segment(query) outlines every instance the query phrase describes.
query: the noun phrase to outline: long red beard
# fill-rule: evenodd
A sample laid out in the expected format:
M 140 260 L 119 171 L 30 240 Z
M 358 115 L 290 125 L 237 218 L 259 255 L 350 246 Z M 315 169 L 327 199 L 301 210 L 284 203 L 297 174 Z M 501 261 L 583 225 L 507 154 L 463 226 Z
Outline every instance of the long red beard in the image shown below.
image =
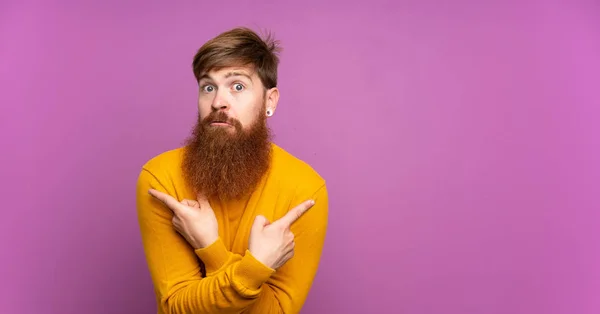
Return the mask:
M 238 199 L 248 195 L 253 191 L 263 176 L 268 171 L 271 155 L 271 134 L 266 122 L 264 108 L 253 125 L 247 130 L 243 130 L 240 122 L 230 118 L 222 111 L 215 111 L 203 120 L 200 116 L 191 136 L 187 139 L 182 166 L 183 174 L 188 184 L 198 192 L 210 198 L 216 197 L 222 200 L 229 200 Z M 214 121 L 226 121 L 235 127 L 234 133 L 229 127 L 215 126 L 209 124 Z

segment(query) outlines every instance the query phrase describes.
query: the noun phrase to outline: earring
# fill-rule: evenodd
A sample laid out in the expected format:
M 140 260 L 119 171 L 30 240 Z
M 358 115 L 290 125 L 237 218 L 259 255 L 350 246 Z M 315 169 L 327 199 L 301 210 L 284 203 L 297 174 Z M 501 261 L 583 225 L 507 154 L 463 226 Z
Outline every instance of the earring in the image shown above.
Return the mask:
M 270 116 L 268 117 L 272 116 L 273 113 L 272 113 L 271 109 L 268 109 L 266 112 L 267 116 Z

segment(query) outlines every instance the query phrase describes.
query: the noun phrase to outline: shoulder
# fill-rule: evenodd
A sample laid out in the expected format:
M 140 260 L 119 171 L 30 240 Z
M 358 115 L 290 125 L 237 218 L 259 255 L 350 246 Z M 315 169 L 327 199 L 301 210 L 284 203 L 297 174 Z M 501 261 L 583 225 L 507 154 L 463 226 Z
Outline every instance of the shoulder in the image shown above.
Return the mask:
M 328 191 L 325 178 L 318 172 L 307 162 L 295 156 L 278 146 L 274 145 L 273 152 L 273 174 L 276 178 L 277 199 L 281 199 L 284 203 L 284 206 L 274 206 L 278 209 L 273 218 L 278 219 L 287 213 L 291 209 L 307 199 L 312 199 L 316 201 L 315 205 L 296 222 L 292 227 L 295 234 L 308 234 L 320 231 L 325 231 L 328 223 L 329 201 Z
M 273 150 L 272 173 L 284 188 L 292 188 L 298 192 L 313 193 L 320 189 L 326 184 L 326 180 L 309 164 L 305 161 L 295 156 L 276 144 L 272 144 Z
M 183 156 L 183 147 L 179 147 L 171 150 L 165 151 L 152 157 L 143 164 L 141 171 L 144 174 L 150 174 L 160 182 L 171 181 L 175 180 L 180 177 L 182 172 L 181 167 Z

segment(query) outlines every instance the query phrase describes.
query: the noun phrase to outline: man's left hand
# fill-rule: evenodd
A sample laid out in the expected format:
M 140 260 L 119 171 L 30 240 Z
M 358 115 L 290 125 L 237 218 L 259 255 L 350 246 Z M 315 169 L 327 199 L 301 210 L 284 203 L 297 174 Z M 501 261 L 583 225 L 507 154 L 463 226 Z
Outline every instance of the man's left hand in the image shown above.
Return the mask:
M 189 200 L 185 199 L 180 202 L 171 196 L 162 192 L 150 188 L 149 194 L 160 200 L 173 211 L 174 215 L 172 221 L 174 227 L 187 241 L 191 245 L 196 249 L 207 247 L 213 243 L 218 239 L 218 223 L 214 212 L 207 199 L 199 194 L 197 200 Z

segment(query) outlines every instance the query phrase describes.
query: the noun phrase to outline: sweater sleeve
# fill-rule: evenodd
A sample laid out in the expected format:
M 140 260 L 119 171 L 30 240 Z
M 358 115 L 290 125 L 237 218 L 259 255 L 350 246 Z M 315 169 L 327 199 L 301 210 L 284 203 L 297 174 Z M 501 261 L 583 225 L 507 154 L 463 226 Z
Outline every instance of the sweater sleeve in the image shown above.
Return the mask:
M 173 214 L 169 208 L 148 194 L 150 187 L 175 196 L 175 191 L 168 190 L 148 169 L 143 169 L 138 178 L 137 187 L 137 214 L 144 251 L 158 303 L 162 313 L 238 313 L 248 308 L 257 301 L 263 289 L 263 285 L 275 271 L 259 262 L 248 252 L 243 256 L 229 252 L 220 238 L 207 248 L 193 251 L 184 238 L 180 236 L 172 226 Z M 202 278 L 200 258 L 206 268 L 207 276 Z
M 327 189 L 325 184 L 312 194 L 304 193 L 297 194 L 290 205 L 290 209 L 308 199 L 315 199 L 315 205 L 310 209 L 292 225 L 291 230 L 295 236 L 295 247 L 294 256 L 271 276 L 264 285 L 256 302 L 251 305 L 248 313 L 256 314 L 285 313 L 299 313 L 304 304 L 317 272 L 325 239 L 328 221 L 328 194 Z

